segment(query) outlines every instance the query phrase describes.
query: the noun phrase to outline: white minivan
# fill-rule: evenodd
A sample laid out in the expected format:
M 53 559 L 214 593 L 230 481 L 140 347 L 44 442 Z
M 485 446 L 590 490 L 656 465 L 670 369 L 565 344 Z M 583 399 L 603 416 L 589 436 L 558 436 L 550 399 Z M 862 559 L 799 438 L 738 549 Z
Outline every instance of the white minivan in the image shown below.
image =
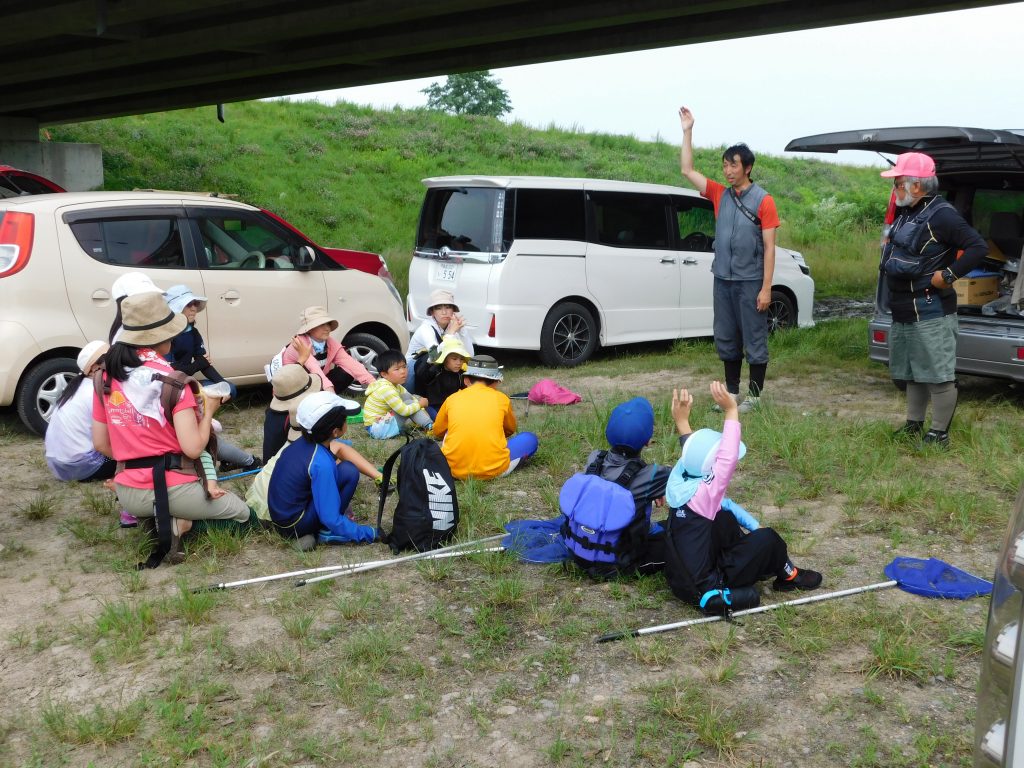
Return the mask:
M 691 190 L 662 185 L 581 178 L 461 176 L 428 178 L 410 271 L 407 313 L 411 329 L 423 322 L 430 292 L 441 287 L 452 291 L 478 345 L 502 349 L 539 350 L 542 361 L 551 366 L 573 366 L 588 360 L 599 346 L 712 335 L 712 262 L 715 225 L 712 203 Z M 769 319 L 772 328 L 812 326 L 814 284 L 801 254 L 778 247 Z

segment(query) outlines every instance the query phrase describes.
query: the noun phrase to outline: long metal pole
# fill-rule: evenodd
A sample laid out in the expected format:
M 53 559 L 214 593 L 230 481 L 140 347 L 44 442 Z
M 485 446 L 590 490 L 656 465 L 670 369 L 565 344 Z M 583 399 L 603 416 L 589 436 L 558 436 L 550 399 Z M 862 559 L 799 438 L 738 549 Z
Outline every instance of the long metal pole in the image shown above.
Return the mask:
M 824 601 L 872 591 L 890 588 L 898 585 L 898 581 L 893 580 L 874 584 L 801 598 L 789 601 L 760 606 L 731 614 L 730 619 L 764 612 L 787 606 L 795 606 Z M 725 616 L 717 615 L 623 632 L 609 633 L 598 637 L 595 642 L 602 643 L 674 630 L 691 626 L 716 622 L 724 620 Z
M 480 551 L 491 551 L 477 549 L 461 552 L 461 550 L 477 545 L 486 543 L 504 538 L 507 534 L 505 533 L 469 542 L 451 545 L 447 547 L 417 553 L 385 561 L 379 564 L 369 564 L 351 569 L 319 576 L 309 579 L 304 579 L 296 583 L 296 587 L 336 578 L 340 576 L 363 572 L 404 562 L 428 559 L 440 553 L 460 550 L 460 554 L 474 554 Z

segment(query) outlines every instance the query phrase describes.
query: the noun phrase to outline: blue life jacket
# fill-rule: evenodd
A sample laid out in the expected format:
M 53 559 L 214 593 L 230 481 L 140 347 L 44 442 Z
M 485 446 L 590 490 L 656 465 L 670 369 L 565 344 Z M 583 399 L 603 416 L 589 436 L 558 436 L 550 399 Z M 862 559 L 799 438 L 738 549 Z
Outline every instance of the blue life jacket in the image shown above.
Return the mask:
M 577 473 L 567 480 L 560 491 L 559 502 L 564 519 L 561 531 L 564 542 L 575 562 L 592 576 L 605 578 L 617 571 L 628 572 L 636 566 L 643 554 L 650 527 L 649 506 L 644 503 L 637 503 L 629 487 L 634 477 L 646 465 L 641 459 L 631 459 L 614 483 L 599 476 L 608 451 L 601 451 L 585 473 Z

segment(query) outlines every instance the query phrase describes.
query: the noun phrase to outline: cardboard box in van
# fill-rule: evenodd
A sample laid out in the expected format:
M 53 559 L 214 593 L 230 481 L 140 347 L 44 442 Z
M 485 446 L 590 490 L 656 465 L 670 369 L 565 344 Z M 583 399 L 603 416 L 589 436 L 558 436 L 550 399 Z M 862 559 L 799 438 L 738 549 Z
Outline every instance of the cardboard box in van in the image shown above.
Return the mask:
M 966 277 L 956 281 L 954 285 L 957 294 L 958 306 L 981 306 L 997 298 L 999 294 L 998 287 L 1000 279 L 999 275 L 985 275 L 987 276 Z

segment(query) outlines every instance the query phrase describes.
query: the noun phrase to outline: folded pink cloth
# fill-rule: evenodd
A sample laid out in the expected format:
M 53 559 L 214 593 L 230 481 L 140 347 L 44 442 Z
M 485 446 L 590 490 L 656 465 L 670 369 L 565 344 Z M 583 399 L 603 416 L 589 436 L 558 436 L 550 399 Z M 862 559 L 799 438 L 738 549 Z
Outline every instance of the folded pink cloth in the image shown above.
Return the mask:
M 529 390 L 528 397 L 529 401 L 536 404 L 557 405 L 564 405 L 573 404 L 581 401 L 583 397 L 549 379 L 541 379 Z

